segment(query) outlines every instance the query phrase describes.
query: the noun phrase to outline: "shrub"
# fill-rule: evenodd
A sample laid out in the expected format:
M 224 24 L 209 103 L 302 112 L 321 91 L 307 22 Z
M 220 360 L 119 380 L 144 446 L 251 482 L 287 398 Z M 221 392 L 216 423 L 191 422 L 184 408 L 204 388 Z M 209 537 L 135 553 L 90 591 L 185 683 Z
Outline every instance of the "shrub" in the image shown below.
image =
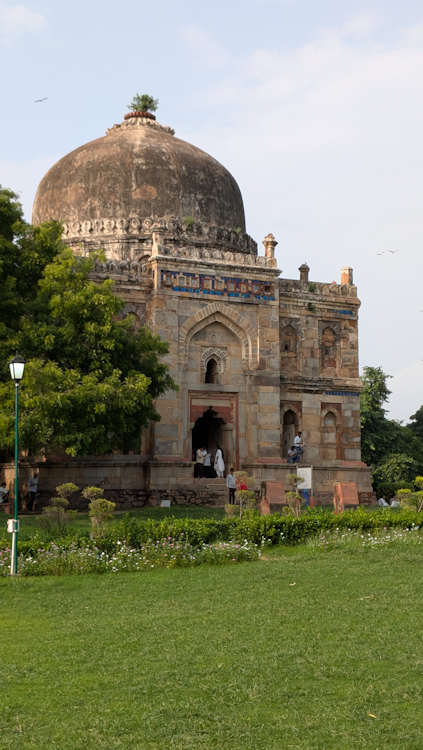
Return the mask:
M 59 535 L 63 533 L 64 527 L 76 518 L 77 510 L 67 510 L 69 503 L 68 498 L 78 491 L 79 487 L 72 483 L 66 483 L 56 487 L 59 496 L 51 498 L 50 505 L 42 509 L 42 515 L 37 519 L 42 528 L 50 534 L 55 528 Z
M 93 529 L 92 534 L 93 537 L 101 538 L 104 537 L 106 527 L 113 518 L 113 511 L 115 510 L 116 504 L 104 498 L 104 491 L 101 487 L 92 486 L 84 488 L 82 495 L 89 500 L 89 515 L 91 519 Z

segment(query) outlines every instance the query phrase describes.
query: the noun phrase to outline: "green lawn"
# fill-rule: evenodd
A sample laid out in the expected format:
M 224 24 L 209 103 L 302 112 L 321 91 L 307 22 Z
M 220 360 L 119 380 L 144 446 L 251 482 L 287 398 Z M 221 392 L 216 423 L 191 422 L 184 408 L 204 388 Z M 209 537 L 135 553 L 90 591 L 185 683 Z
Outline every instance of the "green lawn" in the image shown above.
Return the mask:
M 139 574 L 0 580 L 0 670 L 1 674 L 0 749 L 120 750 L 276 750 L 381 749 L 421 750 L 423 729 L 422 696 L 423 686 L 421 637 L 423 598 L 421 548 L 365 550 L 350 554 L 340 551 L 321 553 L 304 548 L 270 551 L 262 562 L 231 567 L 202 567 L 185 570 L 168 570 Z

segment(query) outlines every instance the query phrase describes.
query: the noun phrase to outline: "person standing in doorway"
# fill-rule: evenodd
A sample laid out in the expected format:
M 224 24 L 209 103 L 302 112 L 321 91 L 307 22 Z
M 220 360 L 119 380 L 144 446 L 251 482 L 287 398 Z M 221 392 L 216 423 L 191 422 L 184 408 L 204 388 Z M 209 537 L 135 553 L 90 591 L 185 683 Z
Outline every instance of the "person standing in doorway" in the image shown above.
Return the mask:
M 226 480 L 226 485 L 228 489 L 229 493 L 229 504 L 235 504 L 235 497 L 236 483 L 235 479 L 233 475 L 234 470 L 232 467 L 227 475 Z
M 197 478 L 204 478 L 204 459 L 206 455 L 206 451 L 203 447 L 199 447 L 196 452 L 196 474 Z
M 224 474 L 225 466 L 223 458 L 223 452 L 220 446 L 218 444 L 215 456 L 214 467 L 218 478 L 223 478 Z
M 211 455 L 207 448 L 206 453 L 204 457 L 203 468 L 204 472 L 204 476 L 207 478 L 211 478 Z
M 294 448 L 295 448 L 297 452 L 297 456 L 294 460 L 294 462 L 299 463 L 302 455 L 304 452 L 305 447 L 303 442 L 302 439 L 302 432 L 298 432 L 297 436 L 294 439 Z
M 29 492 L 29 499 L 27 503 L 27 509 L 30 513 L 33 509 L 37 494 L 38 490 L 38 478 L 39 476 L 36 470 L 29 479 L 27 484 Z

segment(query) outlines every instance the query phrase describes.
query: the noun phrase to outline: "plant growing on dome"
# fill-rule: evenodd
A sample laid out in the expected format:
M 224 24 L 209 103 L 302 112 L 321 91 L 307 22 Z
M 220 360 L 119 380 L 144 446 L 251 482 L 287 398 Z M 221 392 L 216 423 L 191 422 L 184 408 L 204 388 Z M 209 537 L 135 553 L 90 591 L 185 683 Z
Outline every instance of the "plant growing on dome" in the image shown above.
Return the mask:
M 134 96 L 130 105 L 128 105 L 128 109 L 132 111 L 145 112 L 154 112 L 158 109 L 159 100 L 155 99 L 151 96 L 146 94 L 140 95 L 138 93 Z

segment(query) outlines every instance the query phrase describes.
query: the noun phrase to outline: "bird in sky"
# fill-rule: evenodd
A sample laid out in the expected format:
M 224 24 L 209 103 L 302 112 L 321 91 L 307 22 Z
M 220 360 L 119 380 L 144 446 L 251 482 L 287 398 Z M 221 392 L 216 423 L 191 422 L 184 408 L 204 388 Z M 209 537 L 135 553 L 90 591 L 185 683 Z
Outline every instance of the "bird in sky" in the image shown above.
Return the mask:
M 380 255 L 384 254 L 384 250 L 382 253 L 378 253 L 375 255 L 382 256 Z
M 399 251 L 399 249 L 398 249 L 394 251 L 389 250 L 390 253 L 393 254 Z
M 44 97 L 44 98 L 37 100 L 34 101 L 34 103 L 37 103 L 42 102 L 48 99 L 48 97 Z

